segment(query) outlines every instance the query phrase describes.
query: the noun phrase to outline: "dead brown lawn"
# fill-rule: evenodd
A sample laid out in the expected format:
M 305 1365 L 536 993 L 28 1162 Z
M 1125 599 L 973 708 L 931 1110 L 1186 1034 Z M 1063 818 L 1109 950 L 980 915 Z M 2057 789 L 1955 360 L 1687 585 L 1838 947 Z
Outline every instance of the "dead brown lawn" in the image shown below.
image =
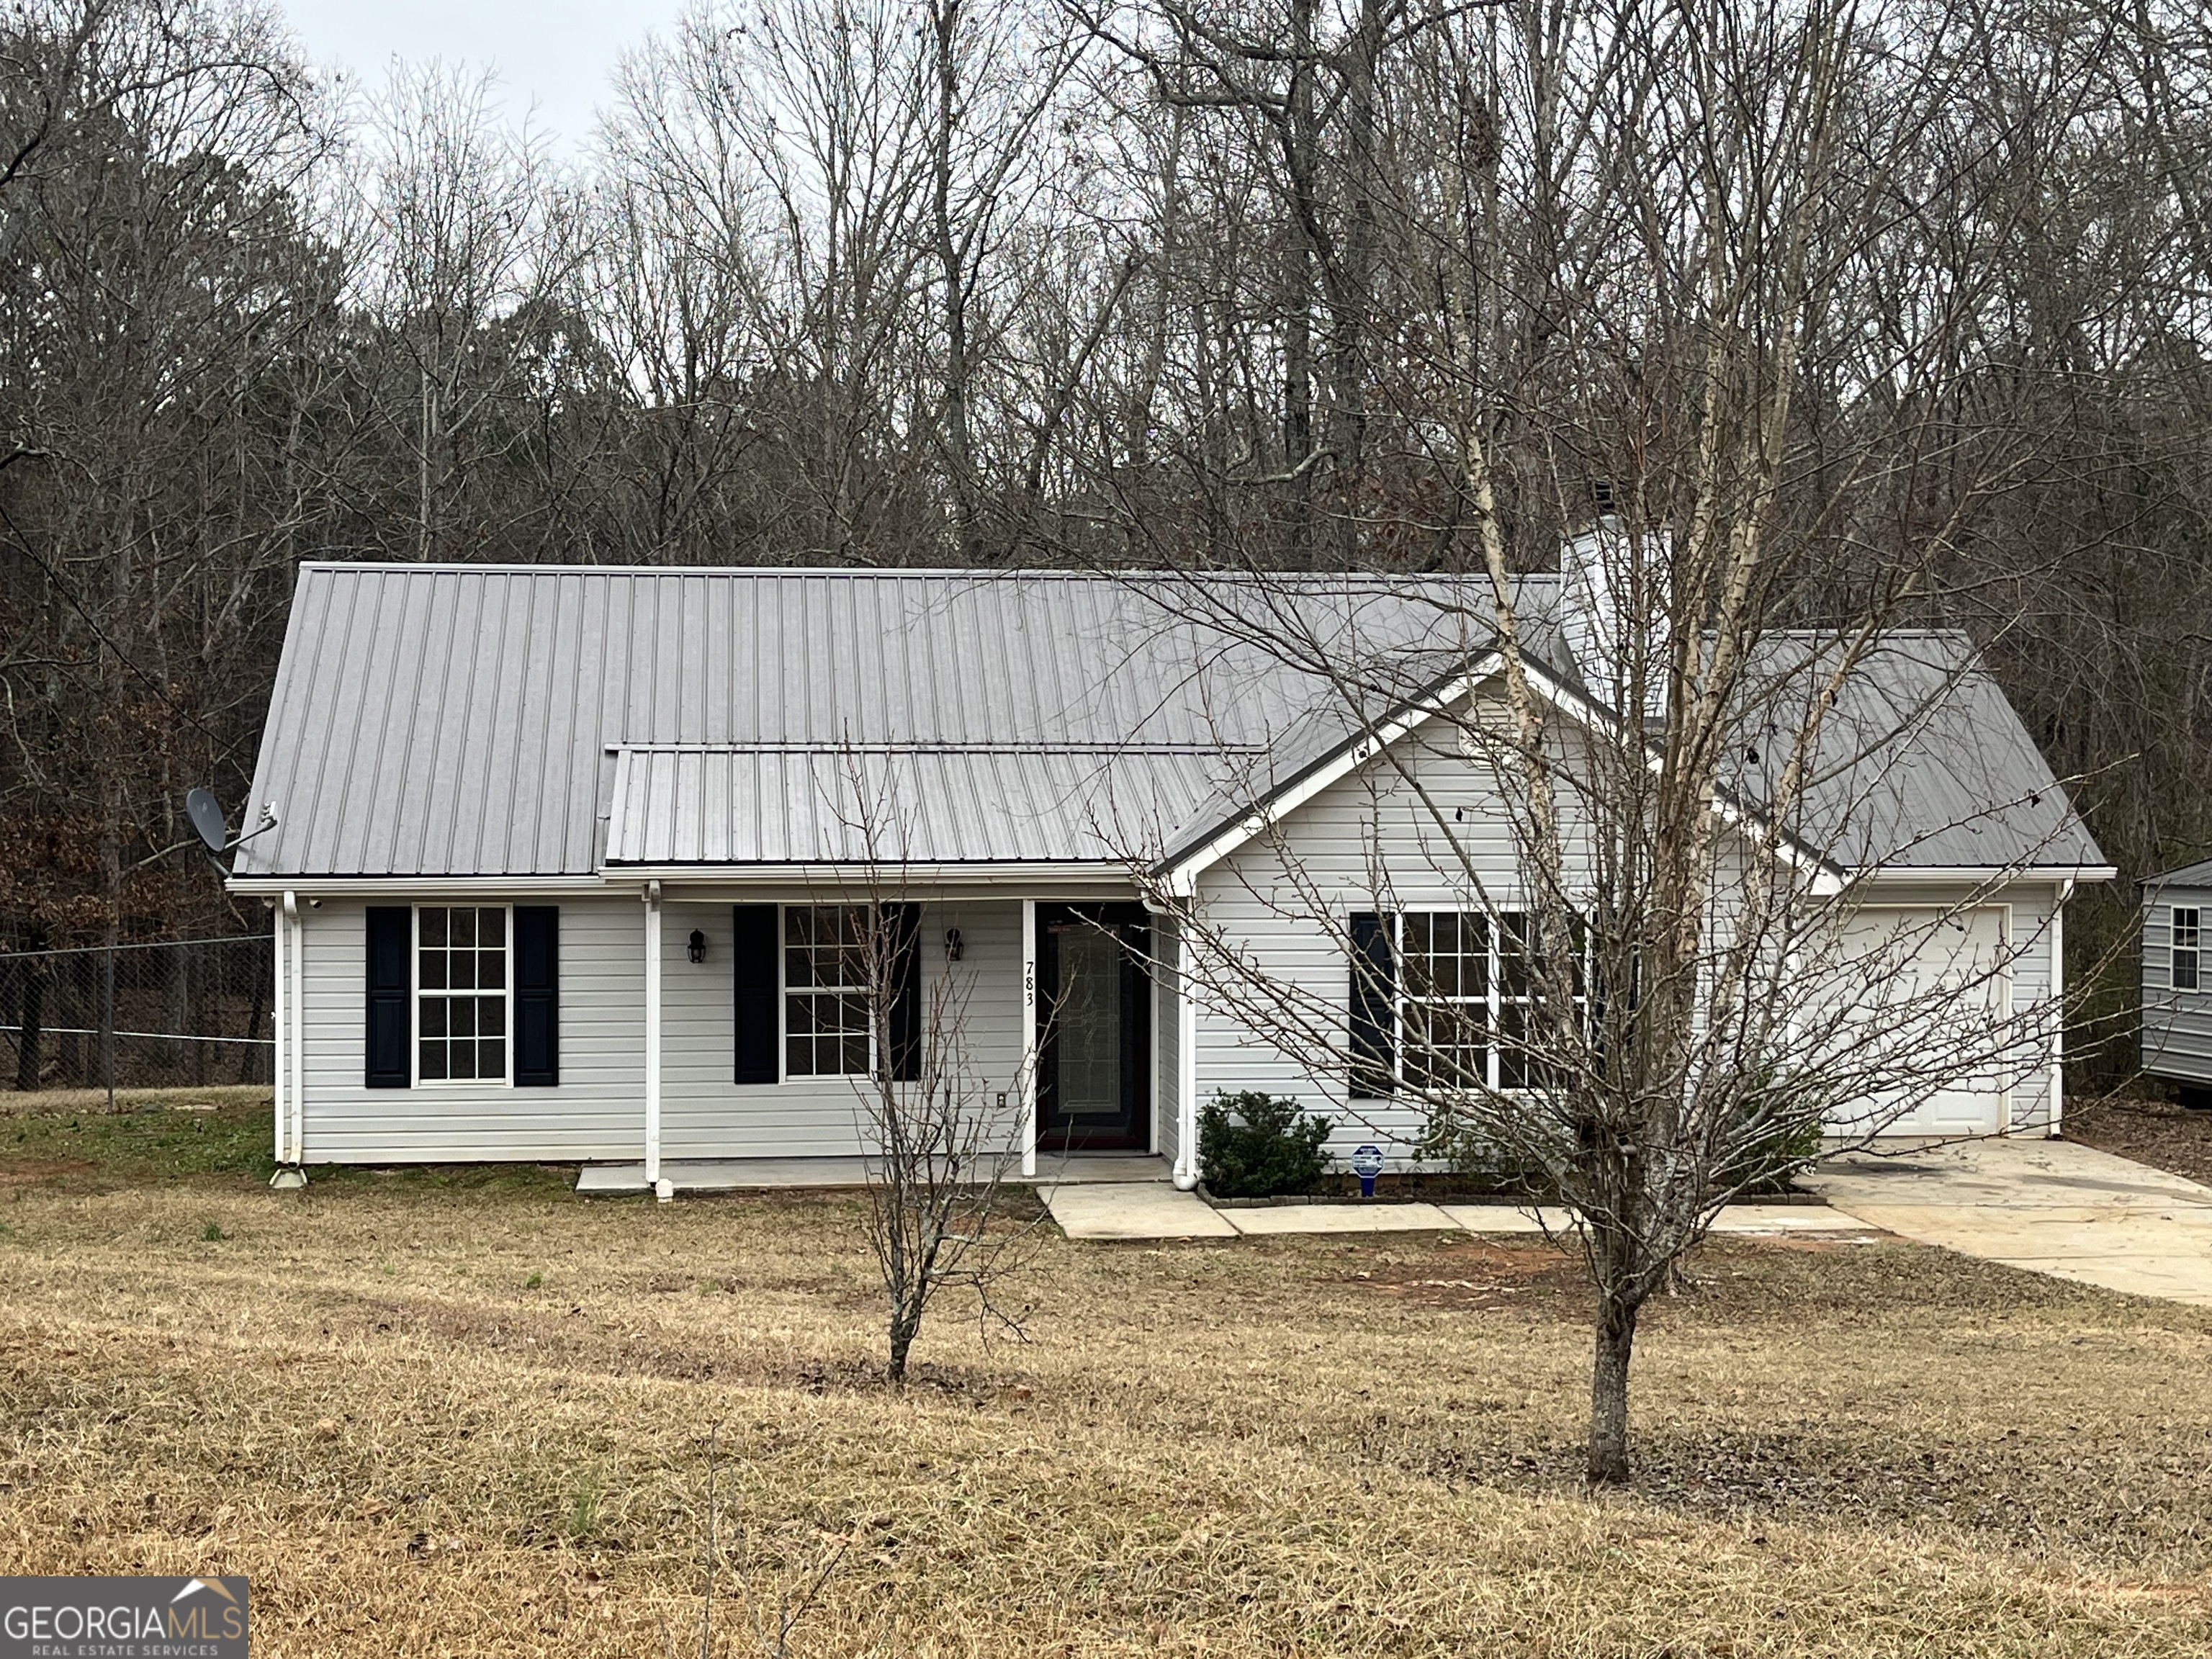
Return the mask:
M 1638 1359 L 1639 1489 L 1593 1501 L 1574 1484 L 1588 1344 L 1580 1285 L 1540 1244 L 1413 1237 L 1142 1247 L 1045 1243 L 1030 1280 L 1030 1342 L 988 1341 L 950 1313 L 924 1333 L 921 1381 L 895 1395 L 872 1380 L 880 1324 L 850 1196 L 652 1204 L 580 1201 L 548 1180 L 347 1176 L 278 1196 L 244 1172 L 72 1174 L 67 1139 L 30 1137 L 0 1202 L 0 1552 L 9 1571 L 246 1571 L 262 1655 L 631 1654 L 696 1653 L 709 1425 L 720 1424 L 723 1545 L 740 1524 L 757 1603 L 842 1547 L 795 1653 L 1380 1655 L 2202 1655 L 2212 1644 L 2203 1589 L 2212 1561 L 2212 1323 L 2204 1314 L 2068 1286 L 1905 1245 L 1709 1249 L 1689 1293 L 1657 1310 Z M 716 1651 L 743 1615 L 725 1574 Z
M 2079 1107 L 2069 1106 L 2065 1120 L 2065 1137 L 2203 1182 L 2212 1183 L 2212 1112 L 2190 1110 L 2165 1099 L 2142 1096 L 2105 1098 Z

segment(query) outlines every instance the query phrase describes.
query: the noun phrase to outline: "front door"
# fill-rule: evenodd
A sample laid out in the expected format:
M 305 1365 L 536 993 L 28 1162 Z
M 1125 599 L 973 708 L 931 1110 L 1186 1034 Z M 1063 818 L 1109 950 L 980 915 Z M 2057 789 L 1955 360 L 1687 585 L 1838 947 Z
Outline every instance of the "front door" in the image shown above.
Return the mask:
M 1039 904 L 1037 913 L 1039 1147 L 1048 1152 L 1144 1150 L 1149 1142 L 1151 1025 L 1146 913 L 1137 904 Z

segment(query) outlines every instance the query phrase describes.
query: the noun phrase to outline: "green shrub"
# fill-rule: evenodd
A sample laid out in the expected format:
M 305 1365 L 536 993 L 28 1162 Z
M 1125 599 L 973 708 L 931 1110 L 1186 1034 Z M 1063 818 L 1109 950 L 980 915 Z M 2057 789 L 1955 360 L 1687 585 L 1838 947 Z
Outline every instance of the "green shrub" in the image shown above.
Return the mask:
M 1741 1192 L 1779 1192 L 1820 1158 L 1820 1110 L 1769 1067 L 1754 1074 L 1754 1083 L 1743 1098 L 1743 1135 L 1727 1166 L 1716 1173 L 1719 1185 Z
M 1200 1113 L 1199 1158 L 1202 1177 L 1210 1193 L 1219 1197 L 1261 1197 L 1310 1190 L 1327 1169 L 1329 1156 L 1321 1150 L 1333 1127 L 1330 1120 L 1301 1112 L 1296 1100 L 1252 1091 L 1228 1094 L 1218 1091 Z

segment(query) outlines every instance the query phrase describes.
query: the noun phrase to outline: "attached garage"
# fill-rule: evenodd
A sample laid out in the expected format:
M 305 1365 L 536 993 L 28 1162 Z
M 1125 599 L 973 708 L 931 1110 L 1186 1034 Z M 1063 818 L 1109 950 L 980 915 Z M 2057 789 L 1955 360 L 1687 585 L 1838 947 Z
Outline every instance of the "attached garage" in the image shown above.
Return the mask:
M 1942 1137 L 1997 1133 L 2013 1126 L 2013 1087 L 2025 1068 L 2043 1057 L 2021 1054 L 2019 1029 L 2012 1024 L 2016 951 L 2010 904 L 1978 906 L 1884 904 L 1856 908 L 1836 931 L 1832 962 L 1836 1045 L 1827 1052 L 1846 1069 L 1864 1066 L 1875 1074 L 1862 1108 L 1831 1120 L 1838 1133 Z M 1921 1080 L 1935 1073 L 1950 1076 L 1948 1085 L 1931 1090 Z

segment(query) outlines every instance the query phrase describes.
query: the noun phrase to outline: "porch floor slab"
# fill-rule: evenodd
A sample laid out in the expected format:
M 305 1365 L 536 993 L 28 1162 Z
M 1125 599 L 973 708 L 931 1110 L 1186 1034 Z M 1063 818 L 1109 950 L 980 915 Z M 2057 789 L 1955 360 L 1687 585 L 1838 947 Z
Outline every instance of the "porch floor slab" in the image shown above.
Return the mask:
M 678 1193 L 862 1186 L 867 1180 L 866 1159 L 857 1157 L 764 1158 L 715 1160 L 664 1159 L 659 1169 Z M 1035 1177 L 1011 1172 L 1003 1178 L 1007 1185 L 1166 1184 L 1170 1173 L 1164 1158 L 1140 1154 L 1084 1154 L 1039 1159 Z M 641 1163 L 585 1164 L 580 1169 L 575 1191 L 601 1196 L 645 1190 L 645 1165 Z

